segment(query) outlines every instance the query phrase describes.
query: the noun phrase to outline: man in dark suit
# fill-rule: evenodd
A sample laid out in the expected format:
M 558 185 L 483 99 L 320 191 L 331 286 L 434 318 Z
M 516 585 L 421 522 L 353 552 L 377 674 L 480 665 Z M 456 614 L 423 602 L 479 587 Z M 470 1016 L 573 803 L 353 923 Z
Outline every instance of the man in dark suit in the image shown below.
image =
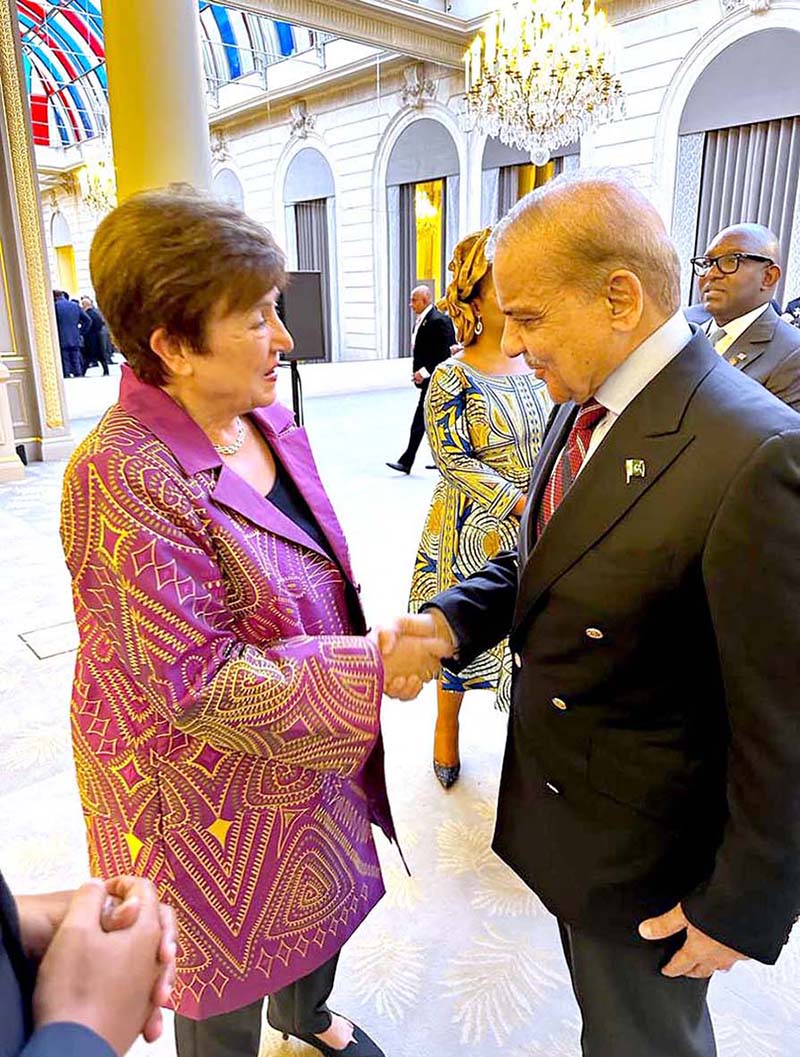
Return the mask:
M 425 432 L 424 405 L 431 374 L 436 366 L 450 356 L 450 347 L 456 343 L 455 329 L 449 317 L 435 308 L 429 288 L 423 285 L 415 288 L 410 295 L 410 306 L 416 314 L 416 320 L 412 335 L 413 365 L 412 382 L 421 391 L 412 424 L 407 448 L 396 462 L 388 462 L 387 466 L 401 473 L 409 474 L 418 449 Z
M 800 331 L 782 319 L 773 296 L 781 275 L 779 244 L 773 232 L 759 224 L 740 224 L 724 229 L 715 237 L 705 254 L 691 261 L 697 277 L 707 318 L 704 328 L 715 350 L 733 366 L 752 377 L 796 410 L 800 410 Z M 696 313 L 701 306 L 692 306 L 686 317 L 702 324 Z
M 70 300 L 66 292 L 55 289 L 53 294 L 63 373 L 64 377 L 82 377 L 85 372 L 81 352 L 83 341 L 83 335 L 91 329 L 92 323 L 90 319 L 78 304 Z
M 0 874 L 0 1054 L 4 1057 L 122 1057 L 140 1033 L 150 1042 L 159 1037 L 162 1027 L 160 1005 L 168 1000 L 174 968 L 175 926 L 173 913 L 159 904 L 153 884 L 139 878 L 120 877 L 106 883 L 93 881 L 77 891 L 13 898 Z
M 545 382 L 556 404 L 533 475 L 517 552 L 501 555 L 473 577 L 434 599 L 428 612 L 398 620 L 395 634 L 450 634 L 458 668 L 509 633 L 514 665 L 510 721 L 501 781 L 494 849 L 555 913 L 582 1019 L 585 1057 L 713 1057 L 716 1051 L 705 998 L 709 977 L 746 957 L 772 964 L 782 949 L 800 907 L 800 718 L 796 673 L 800 644 L 800 418 L 748 376 L 731 368 L 679 311 L 679 260 L 655 210 L 637 191 L 611 179 L 588 175 L 559 178 L 524 198 L 497 227 L 492 275 L 505 316 L 504 350 L 522 356 Z

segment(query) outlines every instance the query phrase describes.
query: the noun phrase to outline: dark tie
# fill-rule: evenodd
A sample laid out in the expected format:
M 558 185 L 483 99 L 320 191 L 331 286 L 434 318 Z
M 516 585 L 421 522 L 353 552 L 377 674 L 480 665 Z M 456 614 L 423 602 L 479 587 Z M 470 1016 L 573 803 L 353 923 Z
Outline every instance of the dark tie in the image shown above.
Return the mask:
M 544 491 L 537 519 L 538 536 L 540 537 L 550 519 L 576 478 L 587 453 L 595 426 L 607 414 L 607 409 L 596 401 L 591 400 L 581 405 L 564 447 L 553 469 Z

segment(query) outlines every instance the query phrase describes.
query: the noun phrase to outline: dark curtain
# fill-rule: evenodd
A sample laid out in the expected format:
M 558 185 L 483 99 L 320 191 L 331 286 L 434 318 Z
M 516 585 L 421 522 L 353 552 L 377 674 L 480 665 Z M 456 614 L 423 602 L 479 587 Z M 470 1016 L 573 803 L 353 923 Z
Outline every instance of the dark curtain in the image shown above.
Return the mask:
M 498 186 L 498 219 L 503 218 L 516 203 L 519 197 L 519 170 L 517 166 L 504 166 L 499 169 Z
M 416 283 L 417 250 L 415 208 L 415 184 L 403 184 L 399 188 L 399 302 L 397 307 L 398 329 L 396 356 L 407 357 L 411 355 L 412 312 L 408 305 L 411 292 Z
M 798 186 L 798 168 L 800 164 L 800 116 L 706 132 L 694 255 L 701 255 L 719 230 L 736 223 L 755 222 L 771 228 L 778 237 L 784 255 L 788 252 L 792 231 L 793 215 Z M 694 277 L 690 302 L 699 300 L 699 287 Z M 774 295 L 782 303 L 784 291 L 783 279 Z
M 327 198 L 295 203 L 295 217 L 298 271 L 318 271 L 321 277 L 322 323 L 325 353 L 325 360 L 330 361 L 332 357 L 330 287 L 330 261 L 328 233 Z

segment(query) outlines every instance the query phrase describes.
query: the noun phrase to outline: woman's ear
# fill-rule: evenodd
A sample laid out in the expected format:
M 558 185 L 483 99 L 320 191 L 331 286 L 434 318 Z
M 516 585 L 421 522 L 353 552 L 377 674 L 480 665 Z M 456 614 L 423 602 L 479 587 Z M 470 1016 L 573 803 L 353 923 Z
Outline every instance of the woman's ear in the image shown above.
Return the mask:
M 167 331 L 166 327 L 160 326 L 153 331 L 150 337 L 150 348 L 159 358 L 170 376 L 187 377 L 192 373 L 192 366 L 187 354 L 185 346 Z

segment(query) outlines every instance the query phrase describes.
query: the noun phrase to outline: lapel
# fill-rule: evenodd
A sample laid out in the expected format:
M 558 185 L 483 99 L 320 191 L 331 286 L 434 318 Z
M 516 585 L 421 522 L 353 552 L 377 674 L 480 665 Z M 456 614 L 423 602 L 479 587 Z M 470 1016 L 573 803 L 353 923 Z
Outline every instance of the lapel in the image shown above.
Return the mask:
M 265 530 L 328 557 L 315 541 L 241 477 L 226 466 L 201 428 L 163 389 L 140 382 L 129 368 L 123 367 L 119 404 L 158 437 L 174 455 L 185 474 L 191 476 L 203 470 L 218 469 L 218 477 L 209 497 L 212 503 L 234 511 Z M 304 430 L 295 426 L 292 413 L 281 404 L 252 411 L 252 418 L 306 500 L 347 576 L 353 579 L 345 541 L 332 507 L 323 489 Z
M 432 308 L 425 317 L 417 328 L 414 339 L 414 347 L 413 351 L 415 352 L 422 332 L 436 309 Z
M 518 568 L 523 570 L 528 560 L 535 527 L 534 519 L 538 510 L 543 491 L 548 481 L 557 458 L 563 448 L 577 413 L 577 405 L 569 402 L 553 407 L 546 425 L 541 449 L 536 459 L 531 478 L 526 506 L 521 520 L 518 541 Z
M 772 339 L 779 320 L 778 314 L 770 306 L 732 343 L 722 356 L 730 365 L 742 370 L 746 368 L 762 355 L 768 344 Z
M 308 440 L 305 428 L 295 426 L 293 414 L 279 404 L 268 408 L 255 410 L 252 417 L 263 430 L 274 453 L 281 462 L 308 504 L 341 567 L 349 579 L 354 580 L 345 537 L 333 507 L 322 483 Z M 295 531 L 310 541 L 306 544 L 319 553 L 323 553 L 316 543 L 299 530 L 290 519 L 285 519 L 294 527 Z M 280 415 L 285 427 L 276 429 L 275 420 Z M 276 509 L 265 500 L 270 508 Z
M 719 360 L 702 333 L 695 333 L 692 339 L 626 408 L 560 504 L 520 571 L 520 581 L 513 627 L 517 630 L 545 591 L 562 576 L 628 512 L 691 443 L 695 434 L 683 424 L 686 408 L 698 386 L 710 371 L 719 366 Z M 627 459 L 644 460 L 645 476 L 627 480 L 625 465 Z M 564 405 L 556 420 L 563 436 L 569 419 L 568 405 Z

